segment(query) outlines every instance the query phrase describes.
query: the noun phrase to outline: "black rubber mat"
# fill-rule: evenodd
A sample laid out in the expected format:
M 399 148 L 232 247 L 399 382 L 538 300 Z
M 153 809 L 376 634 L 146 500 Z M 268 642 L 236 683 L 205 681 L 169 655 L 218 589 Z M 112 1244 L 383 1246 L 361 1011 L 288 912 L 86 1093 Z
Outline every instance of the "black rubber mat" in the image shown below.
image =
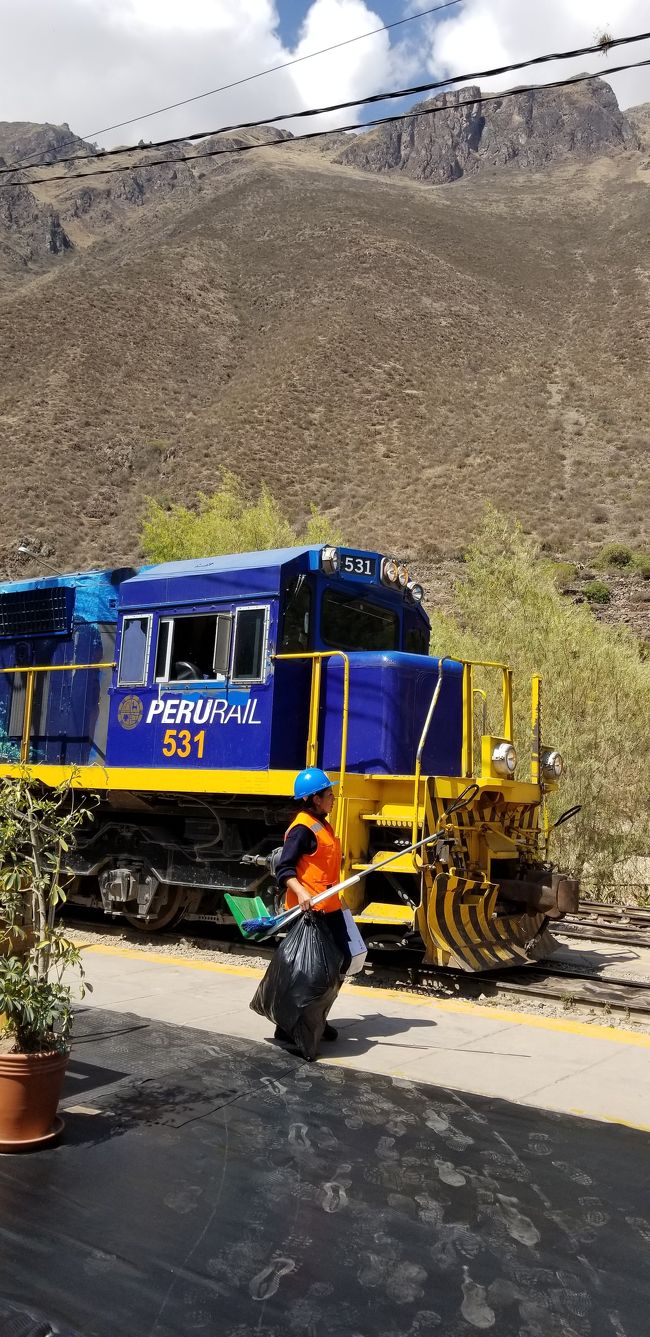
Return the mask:
M 182 1337 L 188 1334 L 251 1337 L 467 1337 L 490 1329 L 500 1337 L 647 1337 L 650 1315 L 648 1137 L 628 1129 L 560 1116 L 415 1083 L 303 1063 L 279 1048 L 87 1009 L 79 1017 L 66 1091 L 66 1133 L 61 1145 L 35 1154 L 0 1158 L 0 1337 Z

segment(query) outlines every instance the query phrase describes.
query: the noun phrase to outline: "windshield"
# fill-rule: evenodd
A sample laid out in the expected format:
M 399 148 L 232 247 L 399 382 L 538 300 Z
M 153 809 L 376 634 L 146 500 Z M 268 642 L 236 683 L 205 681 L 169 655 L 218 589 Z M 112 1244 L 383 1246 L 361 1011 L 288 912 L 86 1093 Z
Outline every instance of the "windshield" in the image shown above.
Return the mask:
M 394 650 L 399 648 L 399 619 L 397 613 L 382 605 L 362 597 L 352 597 L 331 588 L 324 592 L 321 615 L 321 638 L 324 643 L 335 648 L 352 651 L 369 650 Z

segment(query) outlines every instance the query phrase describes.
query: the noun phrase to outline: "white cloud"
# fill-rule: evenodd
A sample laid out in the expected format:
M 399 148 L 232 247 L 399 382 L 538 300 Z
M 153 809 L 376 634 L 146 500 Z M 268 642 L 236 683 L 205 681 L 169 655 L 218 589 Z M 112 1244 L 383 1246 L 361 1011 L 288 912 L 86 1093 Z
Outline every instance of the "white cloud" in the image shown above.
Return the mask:
M 619 38 L 650 29 L 647 0 L 544 0 L 543 4 L 531 3 L 527 0 L 464 0 L 462 9 L 440 23 L 431 35 L 428 68 L 437 75 L 452 74 L 500 65 L 550 51 L 576 48 L 593 44 L 604 30 Z M 608 57 L 594 56 L 537 67 L 532 70 L 482 81 L 480 86 L 501 89 L 522 82 L 541 83 L 557 77 L 595 70 L 606 79 L 609 66 L 650 58 L 650 41 L 612 50 Z M 650 72 L 650 67 L 613 76 L 610 82 L 622 107 L 650 100 Z
M 0 95 L 0 120 L 67 122 L 76 133 L 88 135 L 97 129 L 239 79 L 311 51 L 382 26 L 382 19 L 362 0 L 315 0 L 307 12 L 295 52 L 286 48 L 279 38 L 277 7 L 267 0 L 175 0 L 55 0 L 3 0 L 3 77 Z M 406 66 L 384 32 L 337 51 L 101 137 L 104 146 L 144 139 L 157 139 L 210 130 L 226 123 L 260 118 L 375 92 Z M 336 117 L 310 119 L 309 129 L 336 125 Z M 288 127 L 299 133 L 304 123 Z
M 363 96 L 388 88 L 404 75 L 405 61 L 398 50 L 391 48 L 389 32 L 377 33 L 361 42 L 355 42 L 295 67 L 293 76 L 304 106 L 319 106 Z M 304 19 L 295 53 L 298 57 L 380 27 L 383 21 L 370 11 L 362 0 L 315 0 Z M 324 119 L 324 123 L 333 126 L 354 120 L 354 114 L 337 112 Z

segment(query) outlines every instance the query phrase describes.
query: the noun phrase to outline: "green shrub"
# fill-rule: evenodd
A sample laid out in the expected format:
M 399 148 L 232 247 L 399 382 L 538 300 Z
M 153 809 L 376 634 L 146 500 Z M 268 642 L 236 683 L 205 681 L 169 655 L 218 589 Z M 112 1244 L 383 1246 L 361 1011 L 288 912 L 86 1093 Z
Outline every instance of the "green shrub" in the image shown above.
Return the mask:
M 575 604 L 558 593 L 547 563 L 539 562 L 535 547 L 509 519 L 490 509 L 480 533 L 468 552 L 464 573 L 455 586 L 455 616 L 432 612 L 432 652 L 512 664 L 515 672 L 515 737 L 520 755 L 519 774 L 525 774 L 525 750 L 530 734 L 530 677 L 535 671 L 543 674 L 543 740 L 561 750 L 567 762 L 567 773 L 549 803 L 551 819 L 576 802 L 583 806 L 578 818 L 559 829 L 553 840 L 554 857 L 579 873 L 588 871 L 593 885 L 601 885 L 611 878 L 613 867 L 623 858 L 650 853 L 650 751 L 646 745 L 650 714 L 650 662 L 642 661 L 640 645 L 630 632 L 597 621 L 588 607 Z M 492 673 L 488 721 L 490 730 L 499 728 L 499 683 Z
M 646 580 L 650 580 L 650 553 L 644 552 L 635 552 L 633 556 L 633 566 L 635 570 L 641 573 Z
M 197 507 L 194 511 L 178 503 L 168 506 L 152 498 L 148 498 L 141 535 L 141 546 L 146 559 L 152 563 L 311 544 L 328 543 L 339 544 L 343 539 L 334 524 L 311 503 L 310 516 L 301 535 L 296 531 L 264 483 L 256 501 L 248 497 L 235 475 L 225 472 L 220 490 L 209 495 L 199 494 Z
M 611 590 L 604 582 L 597 580 L 592 580 L 584 585 L 582 592 L 589 603 L 602 605 L 610 602 L 611 598 Z
M 633 553 L 631 549 L 624 545 L 616 543 L 609 543 L 602 548 L 597 560 L 598 565 L 605 568 L 622 568 L 629 567 L 633 560 Z

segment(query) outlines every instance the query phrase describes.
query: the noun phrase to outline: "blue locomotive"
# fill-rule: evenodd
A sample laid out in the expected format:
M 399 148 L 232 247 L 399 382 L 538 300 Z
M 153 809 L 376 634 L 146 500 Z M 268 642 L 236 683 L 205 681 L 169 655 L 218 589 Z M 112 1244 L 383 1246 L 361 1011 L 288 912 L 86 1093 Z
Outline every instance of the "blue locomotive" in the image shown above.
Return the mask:
M 530 957 L 532 942 L 542 949 L 547 919 L 573 907 L 577 889 L 549 867 L 543 821 L 543 794 L 558 778 L 558 754 L 536 740 L 529 781 L 515 778 L 511 674 L 506 665 L 489 666 L 504 679 L 502 732 L 476 742 L 473 665 L 429 655 L 430 628 L 420 587 L 404 564 L 374 552 L 312 546 L 14 582 L 0 586 L 0 774 L 10 774 L 21 764 L 50 786 L 70 775 L 74 785 L 100 796 L 97 817 L 75 855 L 75 896 L 146 929 L 167 927 L 185 917 L 226 921 L 224 891 L 272 894 L 268 860 L 291 816 L 292 778 L 305 763 L 321 765 L 338 778 L 336 822 L 344 850 L 342 876 L 369 866 L 440 826 L 446 808 L 474 781 L 471 798 L 448 822 L 448 840 L 425 861 L 404 853 L 387 873 L 370 876 L 350 906 L 370 935 L 422 941 L 429 960 L 476 969 Z

